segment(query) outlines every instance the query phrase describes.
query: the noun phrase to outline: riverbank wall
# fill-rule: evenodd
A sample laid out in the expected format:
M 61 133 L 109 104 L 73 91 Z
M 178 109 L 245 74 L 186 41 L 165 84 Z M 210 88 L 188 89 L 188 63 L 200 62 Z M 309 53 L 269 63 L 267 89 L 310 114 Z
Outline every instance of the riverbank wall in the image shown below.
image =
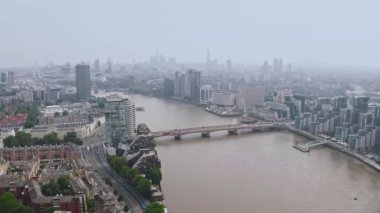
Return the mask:
M 326 141 L 326 145 L 349 156 L 354 158 L 358 160 L 377 171 L 378 172 L 380 172 L 380 165 L 373 161 L 360 154 L 353 152 L 344 147 L 342 147 L 339 145 L 331 141 L 327 140 Z M 311 140 L 320 140 L 318 137 L 313 135 L 309 133 L 304 131 L 298 130 L 291 128 L 287 127 L 283 129 L 290 131 L 294 133 L 302 136 Z

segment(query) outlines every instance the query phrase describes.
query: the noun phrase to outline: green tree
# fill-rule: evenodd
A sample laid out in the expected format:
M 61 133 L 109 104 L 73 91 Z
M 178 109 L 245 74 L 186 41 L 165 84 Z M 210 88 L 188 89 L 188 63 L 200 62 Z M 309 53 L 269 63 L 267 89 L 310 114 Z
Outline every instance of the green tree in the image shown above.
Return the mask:
M 61 144 L 62 140 L 61 142 L 61 139 L 59 139 L 57 134 L 56 132 L 52 132 L 52 133 L 45 135 L 43 138 L 46 144 Z
M 69 115 L 68 111 L 66 110 L 64 111 L 63 111 L 62 115 L 66 117 L 67 116 Z
M 11 135 L 11 136 L 6 137 L 3 141 L 4 146 L 7 147 L 11 147 L 18 146 L 18 143 L 14 136 Z
M 32 120 L 27 119 L 25 122 L 24 127 L 26 128 L 30 128 L 34 127 L 35 124 L 34 123 Z
M 131 182 L 139 173 L 137 169 L 135 168 L 130 168 L 127 166 L 123 166 L 120 172 L 120 175 L 126 179 L 128 183 L 132 183 Z
M 123 196 L 121 195 L 118 196 L 118 200 L 119 202 L 123 201 Z
M 94 212 L 95 202 L 93 198 L 86 197 L 86 204 L 88 212 L 90 213 Z
M 154 167 L 150 173 L 149 175 L 149 179 L 151 179 L 153 184 L 155 185 L 159 185 L 162 179 L 162 174 L 160 169 L 156 167 Z
M 126 158 L 125 157 L 111 156 L 108 158 L 108 162 L 111 167 L 117 172 L 120 173 L 122 167 L 127 165 L 128 162 Z
M 110 178 L 106 177 L 105 179 L 104 177 L 104 180 L 107 185 L 112 186 L 112 183 Z
M 33 213 L 35 212 L 34 209 L 28 206 L 21 206 L 15 210 L 14 213 Z
M 54 213 L 55 209 L 52 205 L 51 207 L 46 208 L 42 210 L 42 213 Z
M 9 192 L 4 192 L 0 197 L 0 210 L 7 210 L 8 212 L 12 212 L 16 210 L 20 205 L 14 194 Z
M 164 206 L 162 204 L 158 203 L 151 203 L 144 209 L 144 213 L 164 213 Z
M 23 131 L 18 131 L 15 136 L 15 138 L 20 146 L 28 146 L 32 145 L 32 138 L 30 133 L 27 133 Z
M 58 184 L 60 189 L 65 189 L 69 188 L 70 184 L 68 178 L 64 176 L 62 176 L 58 178 L 57 183 Z
M 137 191 L 143 196 L 148 199 L 150 198 L 150 192 L 151 184 L 150 180 L 141 176 L 136 176 L 132 182 L 132 183 L 136 190 Z
M 78 145 L 82 145 L 83 143 L 83 141 L 79 138 L 77 137 L 77 133 L 73 131 L 71 132 L 66 132 L 68 133 L 64 136 L 63 141 L 64 143 L 68 143 L 70 142 Z
M 42 186 L 41 190 L 43 194 L 43 195 L 48 196 L 54 196 L 58 194 L 61 194 L 62 192 L 59 186 L 54 180 L 49 180 L 51 181 L 47 184 Z

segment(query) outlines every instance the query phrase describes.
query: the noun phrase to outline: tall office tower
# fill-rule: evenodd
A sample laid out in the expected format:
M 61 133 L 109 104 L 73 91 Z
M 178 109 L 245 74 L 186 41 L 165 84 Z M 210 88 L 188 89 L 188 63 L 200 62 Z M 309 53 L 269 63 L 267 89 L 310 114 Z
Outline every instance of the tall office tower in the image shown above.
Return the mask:
M 107 70 L 108 72 L 112 72 L 113 70 L 113 63 L 110 58 L 108 58 L 107 63 Z
M 131 100 L 127 98 L 123 98 L 117 95 L 111 95 L 106 98 L 107 100 L 105 104 L 105 118 L 106 138 L 106 142 L 113 145 L 114 147 L 118 147 L 120 143 L 126 143 L 128 137 L 132 136 L 135 132 L 136 125 L 135 116 L 135 105 Z
M 338 96 L 340 97 L 335 97 L 334 102 L 334 108 L 336 111 L 340 111 L 342 109 L 346 109 L 347 107 L 347 97 L 343 96 Z
M 369 111 L 368 110 L 369 97 L 365 96 L 358 96 L 354 98 L 354 102 L 353 107 L 354 105 L 354 109 L 357 113 L 358 112 L 364 113 Z
M 374 122 L 376 126 L 380 126 L 380 105 L 376 105 L 375 107 L 374 114 Z
M 292 64 L 290 63 L 288 64 L 287 65 L 287 71 L 288 73 L 292 72 Z
M 266 62 L 265 60 L 262 66 L 262 71 L 267 72 L 269 71 L 269 67 L 267 59 Z
M 176 71 L 178 72 L 175 72 L 174 87 L 174 96 L 179 97 L 180 97 L 180 74 L 181 76 L 180 72 Z
M 185 97 L 186 83 L 186 78 L 185 74 L 181 74 L 179 78 L 179 96 L 181 97 Z
M 7 81 L 7 77 L 6 73 L 2 72 L 4 73 L 1 73 L 1 81 L 2 83 L 6 83 Z
M 76 88 L 77 98 L 81 100 L 85 100 L 90 98 L 91 96 L 91 87 L 90 70 L 90 66 L 85 64 L 80 64 L 76 65 Z
M 8 71 L 8 80 L 7 78 L 8 82 L 8 86 L 13 86 L 14 84 L 14 71 Z
M 187 96 L 193 102 L 198 103 L 200 100 L 200 91 L 201 77 L 201 73 L 202 72 L 193 70 L 189 69 L 191 70 L 187 70 L 186 75 L 186 81 L 185 96 Z
M 283 70 L 283 60 L 284 59 L 280 58 L 278 60 L 278 71 L 280 74 Z
M 278 59 L 276 58 L 274 58 L 273 63 L 273 72 L 276 72 L 274 73 L 278 72 Z
M 231 60 L 227 60 L 226 63 L 227 71 L 230 72 L 232 71 L 232 61 Z
M 165 97 L 170 97 L 174 95 L 174 86 L 175 88 L 174 82 L 173 80 L 166 78 L 163 81 L 162 92 L 162 96 Z
M 100 72 L 100 63 L 99 59 L 95 59 L 94 63 L 95 71 L 96 72 Z
M 209 65 L 211 61 L 210 51 L 211 50 L 207 49 L 207 53 L 206 64 Z

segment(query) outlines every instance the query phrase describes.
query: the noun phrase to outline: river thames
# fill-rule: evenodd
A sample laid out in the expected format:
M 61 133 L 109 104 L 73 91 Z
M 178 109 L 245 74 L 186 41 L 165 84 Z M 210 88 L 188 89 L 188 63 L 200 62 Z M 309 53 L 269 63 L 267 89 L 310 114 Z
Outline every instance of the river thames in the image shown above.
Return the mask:
M 161 160 L 163 177 L 162 186 L 169 212 L 174 213 L 214 213 L 227 212 L 236 213 L 259 212 L 380 212 L 380 174 L 362 163 L 339 152 L 326 147 L 314 149 L 308 154 L 300 152 L 292 147 L 294 140 L 306 141 L 306 139 L 285 131 L 245 134 L 237 136 L 228 136 L 226 132 L 211 133 L 211 138 L 204 139 L 198 135 L 184 136 L 182 141 L 174 141 L 172 137 L 158 140 L 156 149 Z M 145 110 L 136 113 L 137 123 L 146 122 L 152 131 L 189 127 L 237 123 L 238 119 L 222 118 L 208 113 L 196 106 L 178 102 L 131 94 L 130 98 L 135 101 L 136 106 L 143 106 Z

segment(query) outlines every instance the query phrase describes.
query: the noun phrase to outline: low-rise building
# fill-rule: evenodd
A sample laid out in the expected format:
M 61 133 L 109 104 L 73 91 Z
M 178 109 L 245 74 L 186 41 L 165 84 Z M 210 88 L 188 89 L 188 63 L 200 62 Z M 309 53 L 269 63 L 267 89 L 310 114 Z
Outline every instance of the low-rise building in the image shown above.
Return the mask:
M 61 211 L 69 211 L 73 213 L 86 213 L 86 197 L 84 194 L 64 195 L 48 196 L 44 196 L 41 191 L 40 186 L 37 181 L 31 180 L 25 187 L 23 194 L 23 198 L 24 202 L 28 203 L 37 213 L 41 212 L 45 209 L 50 207 L 54 207 L 54 209 Z
M 65 144 L 63 145 L 54 145 L 40 146 L 20 147 L 6 148 L 0 149 L 0 159 L 4 159 L 10 161 L 26 161 L 30 160 L 34 158 L 41 159 L 57 159 L 72 160 L 81 159 L 81 153 L 80 148 L 72 144 Z

